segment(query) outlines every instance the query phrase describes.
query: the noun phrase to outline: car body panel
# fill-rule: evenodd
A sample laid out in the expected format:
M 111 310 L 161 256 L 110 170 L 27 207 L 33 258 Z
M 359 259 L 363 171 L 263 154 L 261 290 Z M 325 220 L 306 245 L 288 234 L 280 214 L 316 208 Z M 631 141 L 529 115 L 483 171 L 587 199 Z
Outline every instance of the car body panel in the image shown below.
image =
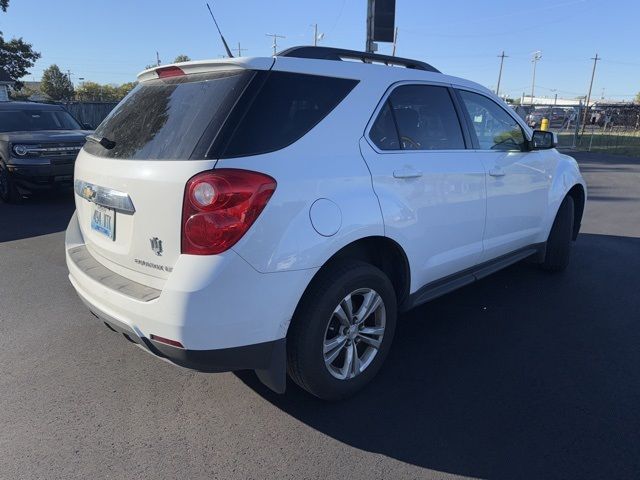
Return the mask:
M 295 142 L 274 152 L 236 158 L 170 161 L 106 159 L 81 152 L 76 163 L 76 178 L 129 195 L 136 211 L 132 214 L 116 213 L 116 240 L 102 238 L 90 229 L 92 203 L 76 194 L 77 212 L 67 229 L 66 250 L 85 244 L 94 259 L 118 276 L 159 290 L 159 297 L 144 303 L 105 286 L 83 273 L 67 254 L 71 280 L 81 297 L 106 315 L 132 328 L 141 339 L 153 334 L 181 341 L 186 348 L 197 350 L 223 349 L 284 339 L 294 311 L 315 274 L 342 248 L 364 238 L 387 236 L 403 249 L 409 262 L 410 293 L 450 275 L 525 246 L 545 243 L 561 200 L 575 184 L 585 185 L 574 160 L 553 150 L 525 152 L 489 152 L 472 150 L 379 152 L 365 135 L 387 90 L 399 83 L 429 83 L 473 90 L 504 104 L 500 99 L 478 84 L 439 73 L 354 62 L 277 57 L 265 59 L 234 59 L 193 62 L 177 65 L 188 73 L 234 68 L 250 68 L 323 75 L 360 81 L 327 116 Z M 186 255 L 181 253 L 181 226 L 184 191 L 187 181 L 199 172 L 218 168 L 248 169 L 268 175 L 278 182 L 274 194 L 244 236 L 230 249 L 218 255 Z M 409 168 L 423 173 L 419 178 L 395 178 L 394 171 Z M 532 132 L 523 120 L 511 112 L 530 141 Z M 141 73 L 140 81 L 158 77 L 154 68 Z M 498 179 L 486 174 L 497 166 L 506 172 Z M 153 249 L 153 239 L 163 240 L 161 256 Z M 156 263 L 165 269 L 147 266 Z

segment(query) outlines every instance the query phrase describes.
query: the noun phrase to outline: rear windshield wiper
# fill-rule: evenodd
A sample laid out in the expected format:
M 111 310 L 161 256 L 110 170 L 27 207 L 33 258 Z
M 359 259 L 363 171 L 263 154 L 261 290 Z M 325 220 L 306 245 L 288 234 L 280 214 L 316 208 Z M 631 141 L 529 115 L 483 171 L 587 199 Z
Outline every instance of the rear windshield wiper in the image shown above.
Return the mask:
M 106 149 L 109 150 L 113 149 L 116 146 L 116 142 L 105 137 L 99 138 L 92 135 L 89 135 L 85 138 L 99 144 Z

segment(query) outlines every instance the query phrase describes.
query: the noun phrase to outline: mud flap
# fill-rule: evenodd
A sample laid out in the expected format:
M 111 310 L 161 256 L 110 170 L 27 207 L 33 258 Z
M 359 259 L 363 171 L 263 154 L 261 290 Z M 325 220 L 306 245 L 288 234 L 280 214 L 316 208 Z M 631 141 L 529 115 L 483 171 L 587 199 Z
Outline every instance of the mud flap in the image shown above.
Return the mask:
M 286 389 L 286 338 L 284 338 L 274 343 L 269 364 L 267 369 L 256 369 L 255 372 L 259 380 L 266 386 L 273 391 L 280 394 L 284 393 Z

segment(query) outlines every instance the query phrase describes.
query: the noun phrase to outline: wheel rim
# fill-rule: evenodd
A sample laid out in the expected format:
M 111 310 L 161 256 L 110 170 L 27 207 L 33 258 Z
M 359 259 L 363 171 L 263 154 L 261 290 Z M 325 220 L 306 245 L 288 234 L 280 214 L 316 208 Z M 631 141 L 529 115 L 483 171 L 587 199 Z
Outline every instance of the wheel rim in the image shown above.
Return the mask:
M 374 290 L 369 288 L 362 288 L 349 293 L 335 308 L 330 318 L 324 335 L 323 352 L 325 366 L 332 376 L 340 380 L 345 380 L 353 378 L 365 371 L 369 366 L 379 351 L 384 335 L 386 319 L 386 312 L 384 303 L 381 296 Z

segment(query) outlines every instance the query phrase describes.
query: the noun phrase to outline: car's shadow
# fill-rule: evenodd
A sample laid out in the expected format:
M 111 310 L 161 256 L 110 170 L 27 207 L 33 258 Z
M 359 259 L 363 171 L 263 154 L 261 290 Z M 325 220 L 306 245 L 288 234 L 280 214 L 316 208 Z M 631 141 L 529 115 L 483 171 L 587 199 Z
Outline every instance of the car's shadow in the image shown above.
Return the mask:
M 252 373 L 242 372 L 237 376 L 272 404 L 317 430 L 351 446 L 435 470 L 484 478 L 638 478 L 640 474 L 640 307 L 640 239 L 582 234 L 573 253 L 572 264 L 567 272 L 554 275 L 522 263 L 403 315 L 386 366 L 370 386 L 352 399 L 338 403 L 320 402 L 290 383 L 285 395 L 276 395 L 260 384 Z
M 71 189 L 36 194 L 23 200 L 21 204 L 7 204 L 0 201 L 0 242 L 16 240 L 58 232 L 65 230 L 75 207 L 73 197 L 73 193 Z

